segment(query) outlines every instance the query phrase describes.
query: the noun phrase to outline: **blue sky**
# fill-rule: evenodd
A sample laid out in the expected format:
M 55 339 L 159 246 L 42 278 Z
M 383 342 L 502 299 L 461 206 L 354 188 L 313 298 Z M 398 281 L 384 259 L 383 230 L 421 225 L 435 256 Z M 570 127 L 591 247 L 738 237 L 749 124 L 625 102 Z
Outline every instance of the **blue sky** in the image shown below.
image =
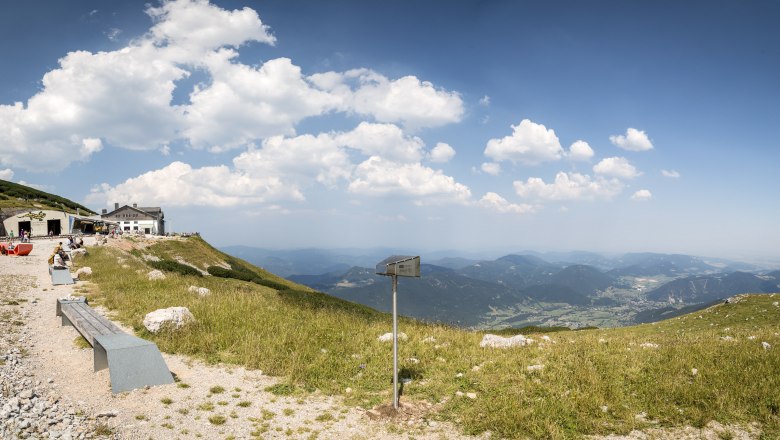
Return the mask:
M 77 200 L 97 210 L 117 202 L 163 207 L 172 231 L 198 231 L 216 245 L 244 244 L 270 248 L 390 246 L 414 252 L 448 249 L 459 251 L 568 250 L 674 252 L 749 259 L 780 259 L 777 128 L 780 124 L 780 27 L 780 5 L 771 1 L 729 2 L 421 2 L 189 1 L 144 4 L 136 1 L 0 2 L 0 178 L 25 183 Z

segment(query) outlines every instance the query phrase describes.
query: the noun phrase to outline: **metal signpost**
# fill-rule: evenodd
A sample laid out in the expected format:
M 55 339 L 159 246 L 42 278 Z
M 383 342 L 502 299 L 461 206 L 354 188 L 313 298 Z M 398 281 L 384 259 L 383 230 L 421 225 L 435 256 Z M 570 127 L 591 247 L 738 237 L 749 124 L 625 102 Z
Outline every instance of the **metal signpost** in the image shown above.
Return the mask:
M 393 385 L 394 389 L 393 406 L 397 411 L 399 402 L 398 391 L 398 355 L 397 332 L 397 276 L 410 277 L 420 277 L 420 256 L 403 256 L 395 255 L 389 257 L 377 264 L 376 269 L 376 274 L 386 276 L 392 276 L 392 304 L 393 326 Z

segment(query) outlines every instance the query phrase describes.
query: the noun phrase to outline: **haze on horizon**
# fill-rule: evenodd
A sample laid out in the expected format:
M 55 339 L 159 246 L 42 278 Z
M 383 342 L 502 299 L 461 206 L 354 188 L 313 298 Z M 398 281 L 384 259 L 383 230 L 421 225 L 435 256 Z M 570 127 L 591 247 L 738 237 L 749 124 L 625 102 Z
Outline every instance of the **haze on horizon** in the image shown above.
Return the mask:
M 179 0 L 143 5 L 131 0 L 52 2 L 0 2 L 0 177 L 64 196 L 98 210 L 116 203 L 163 207 L 170 231 L 198 231 L 215 246 L 240 244 L 268 248 L 395 248 L 416 252 L 452 249 L 463 253 L 532 250 L 584 250 L 605 253 L 642 252 L 677 253 L 752 261 L 780 261 L 780 191 L 777 186 L 780 48 L 780 4 L 772 1 L 583 3 L 571 1 L 539 2 L 394 2 L 388 4 L 354 1 L 338 3 L 293 1 Z

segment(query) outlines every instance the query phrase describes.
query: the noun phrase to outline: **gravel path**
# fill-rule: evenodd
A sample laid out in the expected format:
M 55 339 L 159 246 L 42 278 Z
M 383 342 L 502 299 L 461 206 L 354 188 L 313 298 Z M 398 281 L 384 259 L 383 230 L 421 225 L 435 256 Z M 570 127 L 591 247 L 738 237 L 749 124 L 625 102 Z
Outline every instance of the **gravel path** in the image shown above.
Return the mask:
M 461 435 L 453 425 L 428 420 L 422 416 L 425 406 L 407 406 L 411 414 L 392 420 L 384 418 L 374 421 L 364 409 L 345 406 L 339 398 L 315 394 L 304 397 L 277 396 L 263 390 L 278 381 L 262 373 L 229 366 L 210 366 L 183 356 L 163 354 L 167 364 L 180 383 L 112 395 L 107 370 L 92 372 L 92 348 L 80 348 L 75 343 L 79 335 L 72 327 L 63 327 L 55 314 L 56 298 L 73 295 L 80 282 L 73 286 L 51 286 L 46 260 L 56 242 L 52 240 L 35 240 L 33 253 L 26 257 L 0 256 L 0 375 L 0 438 L 57 438 L 66 439 L 99 438 L 136 439 L 202 438 L 207 439 L 281 438 L 288 439 L 444 439 L 475 438 Z

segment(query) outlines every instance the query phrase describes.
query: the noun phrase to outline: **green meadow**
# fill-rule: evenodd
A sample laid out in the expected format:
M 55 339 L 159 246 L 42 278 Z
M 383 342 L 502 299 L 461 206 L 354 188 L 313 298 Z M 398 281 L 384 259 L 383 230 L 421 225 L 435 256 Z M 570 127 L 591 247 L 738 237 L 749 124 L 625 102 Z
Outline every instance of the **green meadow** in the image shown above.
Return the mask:
M 574 438 L 597 434 L 619 434 L 650 427 L 704 426 L 711 421 L 734 425 L 758 423 L 767 439 L 780 437 L 780 314 L 779 295 L 744 295 L 736 303 L 720 305 L 668 321 L 632 327 L 542 333 L 544 329 L 531 329 L 526 335 L 535 341 L 528 346 L 501 349 L 479 347 L 484 333 L 402 319 L 398 329 L 409 337 L 399 343 L 401 377 L 411 380 L 404 385 L 401 401 L 427 401 L 435 406 L 429 419 L 452 421 L 466 433 L 478 434 L 487 431 L 505 438 Z M 167 240 L 128 252 L 112 247 L 94 247 L 77 265 L 92 267 L 93 274 L 80 292 L 110 310 L 112 317 L 132 327 L 139 336 L 153 340 L 164 352 L 185 354 L 207 362 L 241 365 L 280 378 L 275 391 L 282 394 L 319 392 L 343 396 L 347 404 L 367 408 L 392 402 L 392 344 L 378 341 L 379 336 L 392 330 L 391 316 L 366 307 L 340 300 L 290 282 L 220 252 L 196 236 L 185 240 Z M 151 334 L 141 325 L 145 315 L 153 310 L 174 306 L 187 306 L 197 321 L 181 329 Z M 150 259 L 173 261 L 179 258 L 203 271 L 217 265 L 228 278 L 179 273 L 172 264 L 164 280 L 149 281 Z M 192 285 L 209 288 L 212 294 L 202 297 L 187 290 Z

